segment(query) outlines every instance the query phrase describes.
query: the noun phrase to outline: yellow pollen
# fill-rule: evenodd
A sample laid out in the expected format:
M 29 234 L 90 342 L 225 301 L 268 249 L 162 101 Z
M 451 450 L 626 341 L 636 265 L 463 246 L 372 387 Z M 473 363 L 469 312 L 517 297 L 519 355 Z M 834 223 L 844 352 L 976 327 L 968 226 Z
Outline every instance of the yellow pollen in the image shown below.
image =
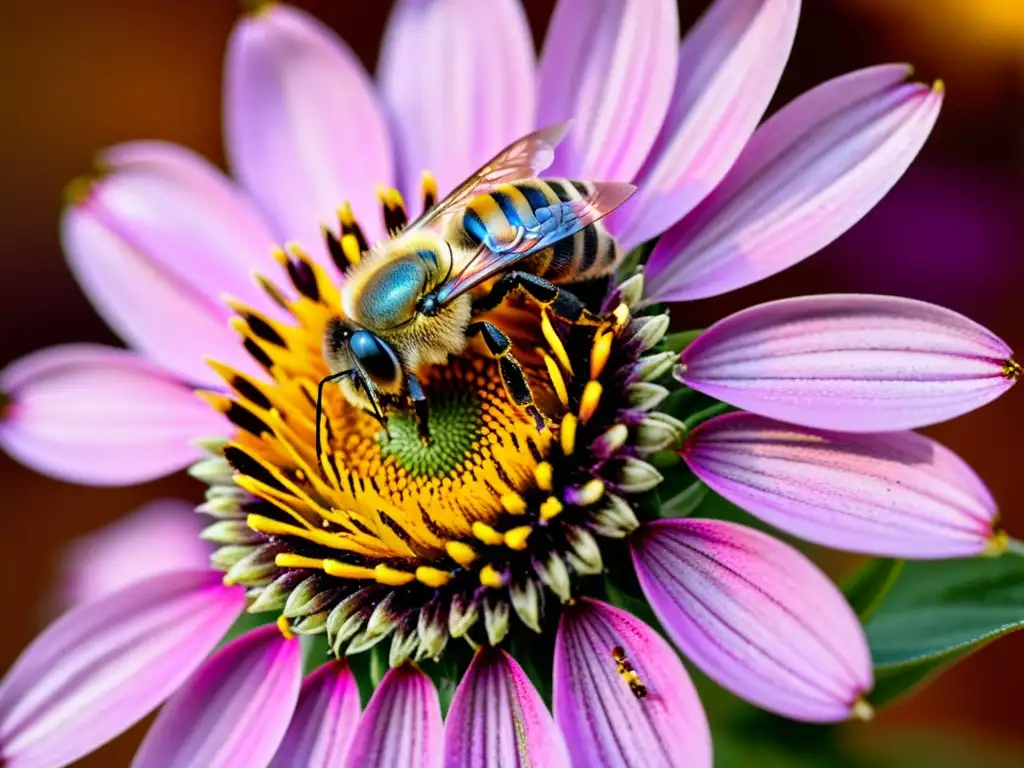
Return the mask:
M 518 494 L 512 493 L 506 494 L 501 498 L 501 502 L 505 510 L 512 515 L 523 515 L 527 510 L 526 501 Z
M 429 171 L 424 171 L 421 175 L 421 188 L 425 196 L 429 196 L 435 199 L 437 198 L 438 189 L 436 180 L 433 174 Z
M 375 569 L 353 565 L 330 559 L 324 561 L 324 571 L 329 575 L 341 578 L 361 580 L 372 580 L 376 578 Z
M 526 548 L 528 539 L 532 531 L 532 526 L 527 525 L 517 527 L 505 532 L 504 537 L 505 545 L 511 549 L 518 551 L 522 551 Z
M 630 311 L 628 306 L 624 303 L 620 303 L 613 311 L 612 314 L 614 321 L 614 326 L 616 330 L 623 328 L 628 323 L 630 316 Z
M 549 378 L 557 396 L 563 407 L 569 407 L 569 401 L 567 388 L 561 372 L 555 360 L 542 349 L 538 348 L 536 350 L 541 357 L 545 365 Z
M 595 380 L 590 380 L 584 388 L 579 407 L 580 420 L 584 423 L 588 422 L 598 407 L 603 391 L 601 383 Z
M 605 483 L 600 479 L 596 478 L 589 481 L 585 484 L 577 491 L 578 495 L 575 501 L 580 506 L 588 506 L 594 504 L 602 498 L 605 491 Z
M 436 568 L 424 566 L 420 566 L 416 570 L 415 576 L 417 580 L 426 585 L 433 588 L 439 588 L 444 586 L 452 579 L 452 574 Z
M 934 93 L 940 94 L 944 94 L 946 90 L 945 82 L 941 79 L 936 79 L 933 84 L 932 89 Z
M 408 584 L 416 578 L 413 574 L 395 569 L 383 564 L 378 564 L 374 569 L 374 577 L 377 582 L 383 584 L 390 586 L 402 586 Z
M 570 413 L 565 415 L 561 423 L 560 436 L 560 443 L 564 454 L 568 456 L 572 454 L 575 447 L 576 433 L 578 421 L 574 415 Z
M 566 350 L 561 340 L 556 333 L 551 323 L 550 316 L 546 310 L 541 312 L 541 329 L 544 337 L 555 356 L 569 374 L 573 376 L 573 370 Z
M 383 205 L 391 209 L 404 208 L 404 200 L 400 192 L 394 188 L 382 186 L 378 186 L 376 191 L 379 202 Z
M 355 218 L 349 201 L 345 201 L 337 210 L 337 213 L 339 220 L 344 227 L 349 228 L 355 226 Z
M 306 557 L 290 553 L 281 553 L 275 556 L 275 564 L 280 568 L 306 568 L 320 570 L 324 570 L 324 560 L 311 558 Z
M 471 546 L 463 542 L 457 541 L 450 541 L 445 544 L 445 549 L 450 558 L 461 566 L 466 567 L 470 566 L 476 559 L 477 555 Z
M 279 630 L 286 640 L 293 640 L 295 636 L 288 620 L 285 616 L 282 615 L 278 617 L 276 624 Z
M 346 257 L 351 264 L 358 264 L 361 258 L 361 253 L 358 240 L 354 234 L 349 233 L 342 236 L 341 241 L 342 249 Z
M 485 544 L 495 546 L 500 545 L 504 543 L 504 538 L 502 534 L 490 526 L 482 522 L 477 521 L 472 524 L 472 532 L 475 537 Z
M 870 703 L 859 697 L 852 707 L 851 714 L 852 718 L 866 722 L 872 720 L 874 716 L 874 710 Z
M 595 339 L 591 355 L 590 370 L 590 375 L 591 379 L 597 379 L 603 371 L 608 361 L 615 335 L 612 331 L 606 331 L 598 334 Z
M 534 476 L 537 487 L 541 490 L 548 491 L 552 490 L 553 474 L 553 469 L 551 464 L 545 461 L 537 465 L 534 472 Z
M 66 204 L 73 206 L 80 206 L 87 202 L 91 194 L 95 180 L 93 177 L 84 176 L 73 179 L 64 189 L 63 197 Z
M 1021 364 L 1013 359 L 1009 359 L 1002 364 L 1002 372 L 1004 377 L 1013 381 L 1017 381 L 1021 376 L 1023 370 Z
M 539 512 L 542 520 L 548 521 L 559 515 L 563 510 L 563 505 L 555 496 L 550 496 L 541 504 Z
M 504 576 L 488 563 L 481 570 L 479 576 L 480 583 L 484 586 L 497 589 L 503 587 L 505 583 Z
M 997 530 L 989 538 L 980 554 L 986 557 L 997 557 L 1003 554 L 1007 550 L 1010 540 L 1008 533 L 1003 530 Z

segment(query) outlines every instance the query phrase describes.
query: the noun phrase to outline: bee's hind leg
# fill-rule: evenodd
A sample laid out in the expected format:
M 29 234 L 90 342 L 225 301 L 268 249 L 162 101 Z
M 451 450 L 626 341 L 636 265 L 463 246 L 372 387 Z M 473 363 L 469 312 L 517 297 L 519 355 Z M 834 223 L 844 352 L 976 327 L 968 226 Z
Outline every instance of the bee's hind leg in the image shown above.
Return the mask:
M 538 431 L 545 431 L 547 424 L 534 402 L 532 392 L 521 365 L 511 353 L 512 343 L 505 333 L 489 322 L 482 321 L 471 323 L 466 330 L 467 337 L 482 336 L 488 351 L 498 362 L 503 384 L 510 399 L 532 417 Z
M 429 410 L 427 398 L 420 382 L 416 376 L 411 373 L 407 375 L 407 382 L 409 395 L 413 405 L 420 439 L 425 443 L 429 443 L 430 439 L 429 424 Z
M 559 287 L 547 280 L 527 272 L 511 271 L 502 275 L 486 295 L 474 301 L 473 306 L 474 315 L 493 309 L 500 305 L 511 292 L 522 291 L 537 304 L 547 309 L 558 318 L 569 322 L 593 325 L 600 324 L 601 320 L 586 308 L 582 301 L 569 291 Z

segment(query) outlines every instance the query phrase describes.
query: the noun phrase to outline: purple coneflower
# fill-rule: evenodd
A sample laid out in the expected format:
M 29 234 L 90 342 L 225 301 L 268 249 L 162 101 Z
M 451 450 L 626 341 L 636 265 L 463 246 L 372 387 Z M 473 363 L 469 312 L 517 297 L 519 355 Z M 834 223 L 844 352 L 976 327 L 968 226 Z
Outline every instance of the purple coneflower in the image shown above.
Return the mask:
M 782 530 L 835 547 L 905 558 L 993 553 L 1005 546 L 993 501 L 978 477 L 948 450 L 907 430 L 966 413 L 1008 390 L 1021 373 L 1004 343 L 963 316 L 921 302 L 874 296 L 812 296 L 755 307 L 723 320 L 682 349 L 660 308 L 666 303 L 717 295 L 774 274 L 822 248 L 861 218 L 898 179 L 927 138 L 943 100 L 942 87 L 908 82 L 909 66 L 886 64 L 821 84 L 758 126 L 786 62 L 797 26 L 799 0 L 719 0 L 679 44 L 675 0 L 558 3 L 537 67 L 523 11 L 515 0 L 399 1 L 385 38 L 377 88 L 337 36 L 301 11 L 261 3 L 232 33 L 226 65 L 226 148 L 238 185 L 183 148 L 145 141 L 105 150 L 96 176 L 72 186 L 62 227 L 69 260 L 84 289 L 133 352 L 81 345 L 44 350 L 12 364 L 0 376 L 6 404 L 0 439 L 8 452 L 41 471 L 83 483 L 127 485 L 184 468 L 207 484 L 203 538 L 216 546 L 210 570 L 194 565 L 194 548 L 181 546 L 181 568 L 161 566 L 113 590 L 101 583 L 26 649 L 0 686 L 0 756 L 12 768 L 70 764 L 164 704 L 136 757 L 135 766 L 711 765 L 711 741 L 702 708 L 677 653 L 657 630 L 608 602 L 605 585 L 632 574 L 672 643 L 715 681 L 760 706 L 793 718 L 823 722 L 869 716 L 872 667 L 862 628 L 836 587 L 795 548 L 739 524 L 689 517 L 668 498 L 657 513 L 664 472 L 692 472 L 711 488 Z M 329 392 L 323 475 L 314 456 L 314 395 L 326 368 L 320 350 L 324 326 L 338 311 L 339 272 L 406 218 L 404 200 L 433 201 L 500 148 L 533 128 L 574 119 L 549 173 L 584 179 L 633 181 L 640 192 L 608 222 L 627 250 L 661 236 L 646 265 L 593 300 L 609 320 L 599 328 L 553 323 L 525 303 L 494 315 L 515 341 L 549 428 L 542 432 L 507 399 L 492 361 L 473 350 L 423 374 L 432 409 L 432 443 L 422 444 L 410 416 L 394 413 L 385 440 L 376 421 Z M 349 659 L 366 653 L 387 670 L 363 712 Z M 331 658 L 303 682 L 300 637 L 326 636 Z M 245 610 L 268 617 L 266 625 L 214 649 Z M 445 722 L 432 675 L 461 673 Z M 551 710 L 527 672 L 553 665 Z M 135 547 L 159 550 L 164 542 L 122 534 Z

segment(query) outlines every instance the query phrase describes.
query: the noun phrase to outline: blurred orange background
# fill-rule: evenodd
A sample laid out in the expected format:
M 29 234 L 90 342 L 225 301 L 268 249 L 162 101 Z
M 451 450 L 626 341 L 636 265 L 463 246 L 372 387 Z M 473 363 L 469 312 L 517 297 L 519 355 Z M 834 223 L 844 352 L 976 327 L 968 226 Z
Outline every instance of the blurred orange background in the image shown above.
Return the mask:
M 886 200 L 847 236 L 800 266 L 740 293 L 675 309 L 674 316 L 693 328 L 753 302 L 802 293 L 849 291 L 895 293 L 933 301 L 973 316 L 1019 350 L 1024 348 L 1024 324 L 1019 305 L 1024 273 L 1024 4 L 1021 0 L 807 0 L 793 55 L 772 109 L 819 82 L 858 67 L 889 61 L 912 60 L 922 79 L 944 78 L 949 93 L 937 128 L 917 163 Z M 240 9 L 234 0 L 4 0 L 0 14 L 0 158 L 6 192 L 0 210 L 5 247 L 0 263 L 0 365 L 41 346 L 72 340 L 117 343 L 76 287 L 61 255 L 57 226 L 63 185 L 90 167 L 93 153 L 106 145 L 139 137 L 180 141 L 222 164 L 220 113 L 221 61 L 229 31 Z M 60 551 L 71 540 L 158 496 L 198 497 L 200 486 L 183 475 L 131 489 L 80 488 L 40 477 L 0 455 L 0 482 L 4 495 L 0 581 L 7 628 L 0 638 L 0 667 L 6 668 L 42 625 Z M 965 733 L 1024 751 L 1020 694 L 1024 688 L 1023 633 L 998 642 L 957 667 L 913 699 L 881 713 L 874 733 L 906 727 Z M 1024 411 L 1018 391 L 975 414 L 929 431 L 976 466 L 1002 505 L 1007 529 L 1024 537 L 1024 511 L 1017 507 Z M 302 0 L 296 2 L 333 26 L 372 70 L 389 3 Z M 90 766 L 126 765 L 142 731 L 138 728 L 80 764 Z M 553 2 L 526 1 L 539 45 Z M 681 3 L 684 29 L 708 3 L 703 1 Z

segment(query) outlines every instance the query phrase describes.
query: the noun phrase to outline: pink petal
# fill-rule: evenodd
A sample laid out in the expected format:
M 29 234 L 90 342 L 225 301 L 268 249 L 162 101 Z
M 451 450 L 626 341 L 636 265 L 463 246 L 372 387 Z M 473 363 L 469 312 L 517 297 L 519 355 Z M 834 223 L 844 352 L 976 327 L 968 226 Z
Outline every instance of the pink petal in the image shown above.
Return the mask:
M 562 613 L 555 647 L 553 708 L 555 719 L 564 736 L 575 765 L 607 767 L 681 765 L 695 768 L 712 765 L 710 732 L 696 692 L 675 652 L 655 631 L 630 614 L 599 602 L 583 599 Z M 644 698 L 638 698 L 620 672 L 612 652 L 620 647 L 648 693 Z
M 690 387 L 748 411 L 806 426 L 854 432 L 893 431 L 914 428 L 950 419 L 988 403 L 1013 386 L 1016 376 L 1009 348 L 991 332 L 956 312 L 923 302 L 886 296 L 838 294 L 803 297 L 768 303 L 744 310 L 715 324 L 683 351 L 680 379 Z
M 636 181 L 639 190 L 635 196 L 610 217 L 609 225 L 627 250 L 660 234 L 687 214 L 716 187 L 739 156 L 771 100 L 791 50 L 800 11 L 800 0 L 717 0 L 685 38 L 680 53 L 670 109 L 660 133 Z
M 314 253 L 325 254 L 320 224 L 337 227 L 337 207 L 349 200 L 367 236 L 377 240 L 384 232 L 375 186 L 392 182 L 392 160 L 387 126 L 375 97 L 372 82 L 355 55 L 335 33 L 304 12 L 284 4 L 264 4 L 240 21 L 229 40 L 225 76 L 225 119 L 228 155 L 235 173 L 276 224 L 278 238 L 297 241 Z
M 442 764 L 443 728 L 439 700 L 433 684 L 423 672 L 411 665 L 405 665 L 388 672 L 374 693 L 362 717 L 344 763 L 347 768 L 437 768 Z
M 8 768 L 40 768 L 65 765 L 87 754 L 133 725 L 177 689 L 222 637 L 244 607 L 244 588 L 223 586 L 219 573 L 207 571 L 179 571 L 142 581 L 94 603 L 76 607 L 54 622 L 21 654 L 0 685 L 0 761 Z
M 825 722 L 850 718 L 859 699 L 873 684 L 871 661 L 863 630 L 840 592 L 815 566 L 795 549 L 763 533 L 732 523 L 713 520 L 686 519 L 660 521 L 646 525 L 631 541 L 634 563 L 643 591 L 666 631 L 688 659 L 725 688 L 763 708 L 796 719 Z
M 304 681 L 291 724 L 271 764 L 271 768 L 291 768 L 296 765 L 308 768 L 332 768 L 340 763 L 350 743 L 360 716 L 361 707 L 358 688 L 352 672 L 344 661 L 334 661 L 322 666 Z
M 856 223 L 887 193 L 911 163 L 931 131 L 944 98 L 942 88 L 902 82 L 911 70 L 902 64 L 863 69 L 824 83 L 783 108 L 756 132 L 723 182 L 689 217 L 668 232 L 652 253 L 648 266 L 653 301 L 684 301 L 716 295 L 748 285 L 785 269 L 824 247 Z
M 286 640 L 274 624 L 244 634 L 220 650 L 203 664 L 163 708 L 140 747 L 132 768 L 257 768 L 268 764 L 285 734 L 299 695 L 301 680 L 301 656 L 298 640 Z
M 402 187 L 411 210 L 418 210 L 422 195 L 420 181 L 423 170 L 432 170 L 442 194 L 451 190 L 501 149 L 532 130 L 535 97 L 533 43 L 526 17 L 518 0 L 400 0 L 393 8 L 380 56 L 379 79 L 392 116 Z
M 235 271 L 235 278 L 222 286 L 223 290 L 237 289 L 247 274 L 238 263 L 249 246 L 260 243 L 251 256 L 251 266 L 258 266 L 269 249 L 258 220 L 230 188 L 196 157 L 167 145 L 145 144 L 111 149 L 111 158 L 142 158 L 132 162 L 124 160 L 125 173 L 116 172 L 92 183 L 87 192 L 63 211 L 61 226 L 63 246 L 76 279 L 112 329 L 132 347 L 185 378 L 198 383 L 215 384 L 219 380 L 203 359 L 204 353 L 247 371 L 257 369 L 228 323 L 230 309 L 216 296 L 217 281 Z M 258 228 L 245 237 L 239 232 L 249 222 Z
M 518 664 L 505 651 L 486 649 L 478 651 L 456 691 L 445 724 L 445 768 L 558 768 L 569 765 L 569 756 L 563 739 L 540 696 Z
M 813 430 L 782 423 L 751 414 L 733 413 L 705 422 L 688 437 L 682 453 L 693 472 L 718 493 L 760 518 L 796 536 L 835 548 L 897 558 L 943 558 L 975 555 L 985 550 L 993 536 L 993 525 L 998 512 L 994 500 L 978 476 L 956 455 L 931 439 L 909 432 L 857 435 Z
M 677 64 L 679 31 L 677 6 L 675 0 L 596 0 L 584 3 L 562 0 L 556 5 L 545 40 L 538 73 L 538 125 L 544 126 L 572 119 L 573 125 L 545 175 L 601 180 L 632 180 L 653 145 L 669 107 Z
M 131 514 L 96 531 L 76 539 L 66 549 L 61 558 L 61 580 L 60 603 L 65 607 L 99 599 L 148 578 L 182 569 L 203 569 L 208 566 L 211 546 L 199 538 L 204 522 L 194 513 L 194 504 L 174 499 L 163 499 L 148 503 Z
M 120 485 L 137 483 L 172 473 L 197 459 L 201 452 L 188 441 L 224 433 L 227 424 L 221 415 L 195 397 L 191 388 L 171 378 L 167 372 L 123 350 L 83 344 L 51 347 L 19 359 L 0 372 L 0 389 L 11 400 L 0 422 L 0 445 L 15 458 L 33 468 L 62 479 L 92 485 Z

